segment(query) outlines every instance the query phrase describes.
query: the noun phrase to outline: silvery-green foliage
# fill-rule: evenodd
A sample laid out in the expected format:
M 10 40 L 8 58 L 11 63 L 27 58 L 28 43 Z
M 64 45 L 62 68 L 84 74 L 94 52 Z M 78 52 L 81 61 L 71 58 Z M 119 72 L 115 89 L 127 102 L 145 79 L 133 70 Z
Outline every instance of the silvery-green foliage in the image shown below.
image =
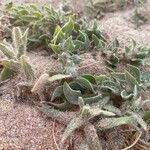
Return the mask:
M 93 108 L 88 105 L 84 105 L 83 99 L 81 97 L 80 99 L 80 103 L 79 103 L 81 111 L 80 109 L 80 113 L 81 112 L 79 116 L 76 118 L 72 119 L 66 128 L 64 132 L 62 137 L 62 141 L 64 141 L 77 129 L 89 122 L 89 120 L 94 118 L 98 116 L 115 116 L 115 114 L 111 112 L 99 109 L 100 108 Z
M 43 49 L 50 50 L 48 46 L 48 43 L 52 40 L 52 36 L 54 32 L 56 26 L 62 23 L 65 17 L 64 13 L 62 10 L 61 13 L 58 11 L 53 9 L 53 8 L 46 5 L 44 5 L 41 7 L 38 6 L 34 4 L 26 4 L 24 5 L 19 5 L 17 6 L 13 5 L 9 8 L 11 9 L 5 9 L 8 10 L 4 12 L 8 13 L 13 18 L 15 27 L 16 26 L 21 26 L 22 28 L 26 28 L 28 27 L 29 29 L 28 46 L 32 48 L 34 47 L 38 47 Z
M 13 43 L 11 44 L 4 40 L 3 43 L 0 43 L 0 50 L 5 57 L 7 57 L 0 61 L 1 65 L 3 65 L 3 69 L 0 76 L 1 80 L 0 78 L 1 81 L 5 80 L 9 78 L 15 74 L 19 71 L 23 70 L 24 74 L 25 74 L 26 78 L 30 80 L 34 78 L 34 74 L 33 70 L 29 61 L 29 59 L 26 55 L 27 43 L 28 30 L 27 28 L 24 32 L 18 27 L 14 27 L 12 31 L 12 37 Z

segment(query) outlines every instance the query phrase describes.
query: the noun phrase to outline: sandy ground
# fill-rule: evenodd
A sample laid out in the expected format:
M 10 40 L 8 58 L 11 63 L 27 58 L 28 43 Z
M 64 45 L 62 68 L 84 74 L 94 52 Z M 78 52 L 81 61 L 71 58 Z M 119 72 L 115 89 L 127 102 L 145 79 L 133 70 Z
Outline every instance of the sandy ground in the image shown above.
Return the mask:
M 12 90 L 18 81 L 22 81 L 21 75 L 17 76 L 10 81 L 4 85 L 0 86 L 0 150 L 57 150 L 57 149 L 54 143 L 53 130 L 53 121 L 42 114 L 38 110 L 32 106 L 27 105 L 23 104 L 19 104 L 14 102 Z M 135 25 L 131 21 L 131 17 L 133 14 L 133 9 L 129 10 L 123 11 L 107 14 L 99 23 L 99 24 L 112 38 L 117 37 L 122 40 L 123 43 L 128 41 L 130 38 L 134 38 L 141 43 L 148 44 L 150 43 L 150 23 L 148 22 L 136 30 Z M 35 69 L 38 77 L 43 73 L 56 68 L 61 68 L 60 64 L 50 56 L 46 56 L 42 53 L 37 53 L 31 52 L 33 53 L 28 54 L 31 59 Z M 103 73 L 104 69 L 104 65 L 101 61 L 100 63 L 94 66 L 82 70 L 82 73 L 93 73 L 98 74 Z M 59 147 L 60 145 L 60 141 L 62 133 L 63 133 L 64 127 L 56 123 L 55 126 L 55 137 Z M 95 62 L 102 59 L 99 55 L 97 60 L 89 54 L 85 54 L 81 57 L 84 59 L 82 63 L 84 65 Z M 82 8 L 84 3 L 81 3 L 81 7 L 79 1 L 75 0 L 72 2 L 74 6 L 77 11 L 80 7 Z M 38 2 L 42 3 L 44 1 L 28 0 L 14 0 L 17 2 Z M 49 2 L 57 7 L 57 0 L 45 0 L 44 2 Z M 1 0 L 0 3 L 2 4 L 6 2 L 11 2 L 8 0 Z M 63 148 L 63 150 L 67 149 L 69 150 L 69 148 Z

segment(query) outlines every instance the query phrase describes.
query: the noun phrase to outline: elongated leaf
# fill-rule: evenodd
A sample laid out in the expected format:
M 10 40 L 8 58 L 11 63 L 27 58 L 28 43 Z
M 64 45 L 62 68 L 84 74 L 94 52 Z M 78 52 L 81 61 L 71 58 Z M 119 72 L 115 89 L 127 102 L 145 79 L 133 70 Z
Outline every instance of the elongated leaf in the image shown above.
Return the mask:
M 120 44 L 119 43 L 118 39 L 116 38 L 113 40 L 112 47 L 114 49 L 118 48 Z
M 147 111 L 146 111 L 143 117 L 144 121 L 149 122 L 150 120 L 150 110 L 149 110 Z
M 64 33 L 62 32 L 62 28 L 59 26 L 57 26 L 55 30 L 54 37 L 52 41 L 51 42 L 51 43 L 56 45 L 57 42 L 61 41 L 64 37 Z
M 51 98 L 51 101 L 53 101 L 57 98 L 61 97 L 63 94 L 63 86 L 58 86 L 54 91 Z
M 111 104 L 107 104 L 102 108 L 104 109 L 114 113 L 118 115 L 121 115 L 121 110 L 120 109 L 116 107 Z
M 65 111 L 69 109 L 71 105 L 65 98 L 64 102 L 60 103 L 58 103 L 48 102 L 49 105 L 53 106 L 53 107 L 62 111 Z
M 109 97 L 105 95 L 99 94 L 97 95 L 92 97 L 84 98 L 83 99 L 85 104 L 92 104 L 100 101 L 104 101 L 102 100 L 108 98 L 109 100 Z
M 126 81 L 129 85 L 132 90 L 136 84 L 138 88 L 138 85 L 139 87 L 137 80 L 127 71 L 126 70 L 125 75 Z
M 1 60 L 0 63 L 1 65 L 5 66 L 5 67 L 15 71 L 18 71 L 21 67 L 20 63 L 19 62 L 12 59 L 3 59 L 5 60 Z
M 35 78 L 33 69 L 30 62 L 29 57 L 23 55 L 22 57 L 21 55 L 21 63 L 23 70 L 23 71 L 25 75 L 28 80 L 33 80 Z
M 74 134 L 72 133 L 86 122 L 80 117 L 77 118 L 75 118 L 71 120 L 71 121 L 67 126 L 64 132 L 62 137 L 62 141 L 64 141 L 72 134 Z
M 55 54 L 60 54 L 61 53 L 60 48 L 60 46 L 55 44 L 51 44 L 51 42 L 49 45 Z
M 141 78 L 141 74 L 140 70 L 136 67 L 132 65 L 128 64 L 127 66 L 131 75 L 140 83 Z
M 109 129 L 107 128 L 112 128 L 123 125 L 130 125 L 134 124 L 135 120 L 133 117 L 134 116 L 123 116 L 125 117 L 113 118 L 111 122 L 108 126 L 104 127 L 106 128 Z
M 92 84 L 86 79 L 82 77 L 78 78 L 76 80 L 77 83 L 83 87 L 83 88 L 88 90 L 94 93 L 95 93 L 95 91 Z
M 12 48 L 2 43 L 0 43 L 0 50 L 6 57 L 10 59 L 14 59 L 15 58 L 15 54 Z
M 51 77 L 50 77 L 48 81 L 51 82 L 64 79 L 71 78 L 71 76 L 70 75 L 58 74 L 53 76 Z
M 132 113 L 132 115 L 136 120 L 139 125 L 146 131 L 147 129 L 147 125 L 145 121 L 143 120 L 141 116 L 135 113 Z
M 96 84 L 96 81 L 95 77 L 89 74 L 85 74 L 81 76 L 86 79 L 91 83 L 94 84 Z
M 111 73 L 112 77 L 119 81 L 125 81 L 125 73 L 116 72 L 112 72 L 114 73 Z
M 115 82 L 109 81 L 105 80 L 107 81 L 102 82 L 101 88 L 105 90 L 110 89 L 108 90 L 112 90 L 110 91 L 114 93 L 114 94 L 118 94 L 119 92 L 119 88 L 117 87 Z
M 66 51 L 73 52 L 75 48 L 75 46 L 72 39 L 72 36 L 71 36 L 67 39 L 66 40 L 64 43 L 64 50 Z
M 73 32 L 74 26 L 74 20 L 70 17 L 69 16 L 69 20 L 62 28 L 62 32 L 66 34 L 69 34 L 72 30 Z
M 98 37 L 94 34 L 92 34 L 92 39 L 94 43 L 95 46 L 98 46 L 99 42 L 99 41 Z
M 18 52 L 18 49 L 20 48 L 20 44 L 21 46 L 23 42 L 22 39 L 22 33 L 20 28 L 18 27 L 14 27 L 12 31 L 12 37 L 14 46 L 16 51 Z
M 109 59 L 110 60 L 106 61 L 109 65 L 114 66 L 116 66 L 119 62 L 119 58 L 115 55 L 117 54 L 112 54 Z
M 71 88 L 67 82 L 65 82 L 63 86 L 63 91 L 66 98 L 69 102 L 73 104 L 78 105 L 78 98 L 81 97 L 82 97 L 81 91 L 77 90 L 75 90 L 71 89 Z
M 101 76 L 94 76 L 95 79 L 97 83 L 100 83 L 104 81 L 109 80 L 109 78 L 108 77 L 104 75 L 99 75 Z
M 14 70 L 12 70 L 9 68 L 4 67 L 0 74 L 0 81 L 4 81 L 10 78 L 15 74 Z

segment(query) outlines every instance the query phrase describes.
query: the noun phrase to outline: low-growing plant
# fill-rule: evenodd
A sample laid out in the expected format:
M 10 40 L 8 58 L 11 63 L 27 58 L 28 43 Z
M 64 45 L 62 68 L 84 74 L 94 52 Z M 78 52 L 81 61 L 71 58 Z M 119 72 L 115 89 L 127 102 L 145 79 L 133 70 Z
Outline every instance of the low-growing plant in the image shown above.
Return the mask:
M 32 49 L 37 47 L 40 49 L 44 49 L 50 51 L 50 47 L 49 49 L 48 44 L 52 39 L 52 36 L 55 30 L 55 28 L 57 25 L 61 25 L 65 19 L 65 15 L 64 12 L 60 12 L 55 10 L 51 7 L 45 5 L 41 7 L 38 7 L 38 6 L 34 4 L 30 4 L 15 6 L 12 3 L 12 6 L 8 9 L 5 8 L 4 11 L 5 13 L 9 14 L 10 18 L 14 20 L 13 22 L 13 26 L 19 26 L 23 28 L 29 28 L 28 45 L 29 48 Z M 9 3 L 8 6 L 10 5 Z
M 28 30 L 27 28 L 24 32 L 18 27 L 14 27 L 12 31 L 12 37 L 13 43 L 11 44 L 4 40 L 3 43 L 0 43 L 0 50 L 5 57 L 7 57 L 1 60 L 0 59 L 0 63 L 3 67 L 3 68 L 0 75 L 0 80 L 3 81 L 11 77 L 17 73 L 17 72 L 22 70 L 24 73 L 27 79 L 31 80 L 34 79 L 34 73 L 29 60 L 29 57 L 26 56 L 27 42 Z
M 115 129 L 121 126 L 126 125 L 132 128 L 135 132 L 139 132 L 140 138 L 143 130 L 148 131 L 147 124 L 150 118 L 149 112 L 149 108 L 145 107 L 150 103 L 150 100 L 142 100 L 142 90 L 149 90 L 150 77 L 148 72 L 143 73 L 136 67 L 128 64 L 128 70 L 124 72 L 126 73 L 116 72 L 111 69 L 110 76 L 100 75 L 102 76 L 84 75 L 75 77 L 71 75 L 68 76 L 64 75 L 55 75 L 47 78 L 47 82 L 42 82 L 49 84 L 57 80 L 61 81 L 59 86 L 55 89 L 50 100 L 44 103 L 40 109 L 41 111 L 50 116 L 50 111 L 51 113 L 53 108 L 61 110 L 70 110 L 74 107 L 75 108 L 81 108 L 79 110 L 80 114 L 76 117 L 71 120 L 66 129 L 61 140 L 64 141 L 78 128 L 82 129 L 85 128 L 84 132 L 88 132 L 86 130 L 88 124 L 92 123 L 95 131 L 91 130 L 96 134 L 92 135 L 88 134 L 86 139 L 91 139 L 90 135 L 98 138 L 98 139 L 94 146 L 102 150 L 102 146 L 99 139 L 97 133 L 103 131 L 111 129 Z M 34 92 L 37 85 L 41 90 L 41 83 L 39 87 L 37 83 L 43 80 L 38 80 L 32 90 Z M 93 142 L 88 140 L 88 145 L 93 144 Z M 57 120 L 58 117 L 52 116 Z M 41 96 L 41 93 L 36 92 Z M 46 85 L 44 84 L 42 87 Z

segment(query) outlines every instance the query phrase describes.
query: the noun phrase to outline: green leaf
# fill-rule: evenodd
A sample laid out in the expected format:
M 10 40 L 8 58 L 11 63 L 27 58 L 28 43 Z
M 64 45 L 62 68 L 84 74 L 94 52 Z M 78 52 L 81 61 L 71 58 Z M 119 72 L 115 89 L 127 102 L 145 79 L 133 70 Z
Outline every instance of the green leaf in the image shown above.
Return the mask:
M 24 56 L 21 56 L 20 60 L 21 58 L 21 64 L 25 75 L 28 80 L 32 80 L 35 79 L 34 72 L 31 65 L 29 58 L 29 57 L 22 55 Z
M 109 96 L 101 94 L 99 94 L 97 95 L 92 97 L 84 98 L 83 99 L 85 104 L 92 104 L 100 101 L 104 101 L 102 100 L 108 98 L 109 100 Z
M 140 84 L 141 77 L 141 73 L 140 70 L 136 67 L 132 65 L 128 64 L 127 66 L 130 73 Z
M 128 56 L 131 50 L 128 46 L 125 46 L 125 57 L 128 58 Z
M 126 81 L 132 90 L 136 84 L 138 88 L 139 86 L 139 85 L 136 79 L 137 78 L 135 78 L 127 71 L 126 70 L 125 75 Z
M 131 64 L 137 66 L 144 65 L 144 60 L 142 59 L 131 59 Z
M 113 49 L 115 49 L 119 47 L 120 46 L 119 42 L 117 38 L 116 37 L 113 41 L 112 46 Z
M 141 116 L 135 113 L 132 113 L 132 115 L 139 125 L 146 131 L 147 131 L 147 125 L 145 121 L 143 120 Z
M 121 110 L 120 109 L 116 107 L 111 104 L 107 104 L 102 108 L 104 109 L 114 113 L 118 115 L 121 115 Z
M 52 37 L 54 37 L 52 41 L 50 42 L 56 45 L 57 42 L 61 41 L 64 37 L 65 36 L 63 32 L 61 27 L 59 26 L 57 26 L 55 30 L 54 36 Z
M 133 98 L 134 94 L 135 93 L 128 92 L 124 90 L 121 92 L 121 97 L 126 100 L 129 99 Z
M 117 83 L 107 80 L 109 81 L 106 81 L 102 82 L 101 88 L 105 90 L 111 90 L 111 92 L 115 93 L 113 94 L 118 94 L 119 93 L 119 89 L 116 84 Z
M 13 3 L 11 2 L 6 5 L 6 6 L 3 10 L 4 13 L 8 13 L 11 9 L 13 7 Z
M 99 75 L 101 76 L 94 76 L 95 79 L 97 83 L 100 83 L 104 81 L 109 80 L 109 78 L 108 77 L 104 75 Z
M 111 74 L 113 78 L 114 78 L 119 81 L 123 81 L 124 83 L 125 79 L 125 73 L 116 72 L 112 72 Z
M 66 40 L 64 43 L 64 50 L 66 51 L 73 52 L 75 48 L 75 46 L 72 39 L 72 36 L 71 36 L 67 39 Z
M 10 69 L 11 68 L 4 67 L 1 72 L 0 75 L 0 81 L 4 81 L 12 77 L 15 73 L 15 71 Z
M 76 82 L 83 87 L 83 88 L 92 92 L 95 93 L 95 91 L 92 84 L 86 79 L 82 77 L 80 77 L 76 79 Z
M 75 90 L 71 89 L 71 88 L 67 82 L 65 82 L 63 86 L 63 89 L 64 95 L 69 102 L 73 104 L 78 105 L 78 98 L 81 97 L 82 97 L 81 91 L 77 90 Z
M 77 129 L 85 123 L 85 121 L 80 117 L 72 119 L 68 125 L 67 126 L 64 132 L 62 137 L 62 141 L 64 141 Z
M 5 60 L 1 60 L 0 64 L 1 62 L 1 66 L 2 65 L 5 67 L 15 71 L 18 71 L 21 67 L 21 66 L 19 62 L 12 59 L 3 59 Z
M 112 128 L 123 125 L 131 125 L 135 123 L 135 118 L 134 120 L 133 116 L 123 116 L 125 117 L 113 118 L 112 117 L 112 121 L 108 126 L 104 127 L 107 129 Z
M 66 34 L 68 34 L 73 31 L 74 27 L 74 20 L 70 17 L 69 16 L 69 20 L 62 28 L 62 32 Z
M 63 94 L 63 86 L 60 86 L 56 87 L 56 88 L 53 93 L 51 99 L 51 101 L 53 101 L 57 98 L 60 98 Z
M 131 39 L 131 40 L 130 44 L 131 42 L 130 47 L 132 51 L 135 49 L 135 48 L 137 44 L 135 40 L 133 39 Z
M 69 109 L 71 105 L 65 98 L 64 102 L 60 103 L 58 103 L 48 102 L 49 105 L 53 106 L 53 107 L 62 111 L 65 111 Z
M 94 34 L 92 34 L 92 39 L 96 47 L 97 45 L 98 47 L 99 41 L 98 37 Z
M 108 61 L 106 61 L 109 65 L 114 66 L 115 66 L 119 63 L 119 59 L 116 55 L 115 53 L 111 55 Z
M 86 79 L 91 83 L 94 84 L 96 84 L 96 80 L 94 76 L 89 74 L 85 74 L 81 76 Z
M 10 59 L 14 59 L 15 58 L 15 54 L 12 48 L 5 44 L 1 43 L 0 44 L 0 50 L 6 57 Z
M 55 54 L 60 54 L 61 53 L 60 48 L 60 46 L 55 44 L 50 43 L 49 45 Z
M 150 110 L 149 110 L 145 112 L 143 117 L 144 121 L 149 122 L 150 120 Z

